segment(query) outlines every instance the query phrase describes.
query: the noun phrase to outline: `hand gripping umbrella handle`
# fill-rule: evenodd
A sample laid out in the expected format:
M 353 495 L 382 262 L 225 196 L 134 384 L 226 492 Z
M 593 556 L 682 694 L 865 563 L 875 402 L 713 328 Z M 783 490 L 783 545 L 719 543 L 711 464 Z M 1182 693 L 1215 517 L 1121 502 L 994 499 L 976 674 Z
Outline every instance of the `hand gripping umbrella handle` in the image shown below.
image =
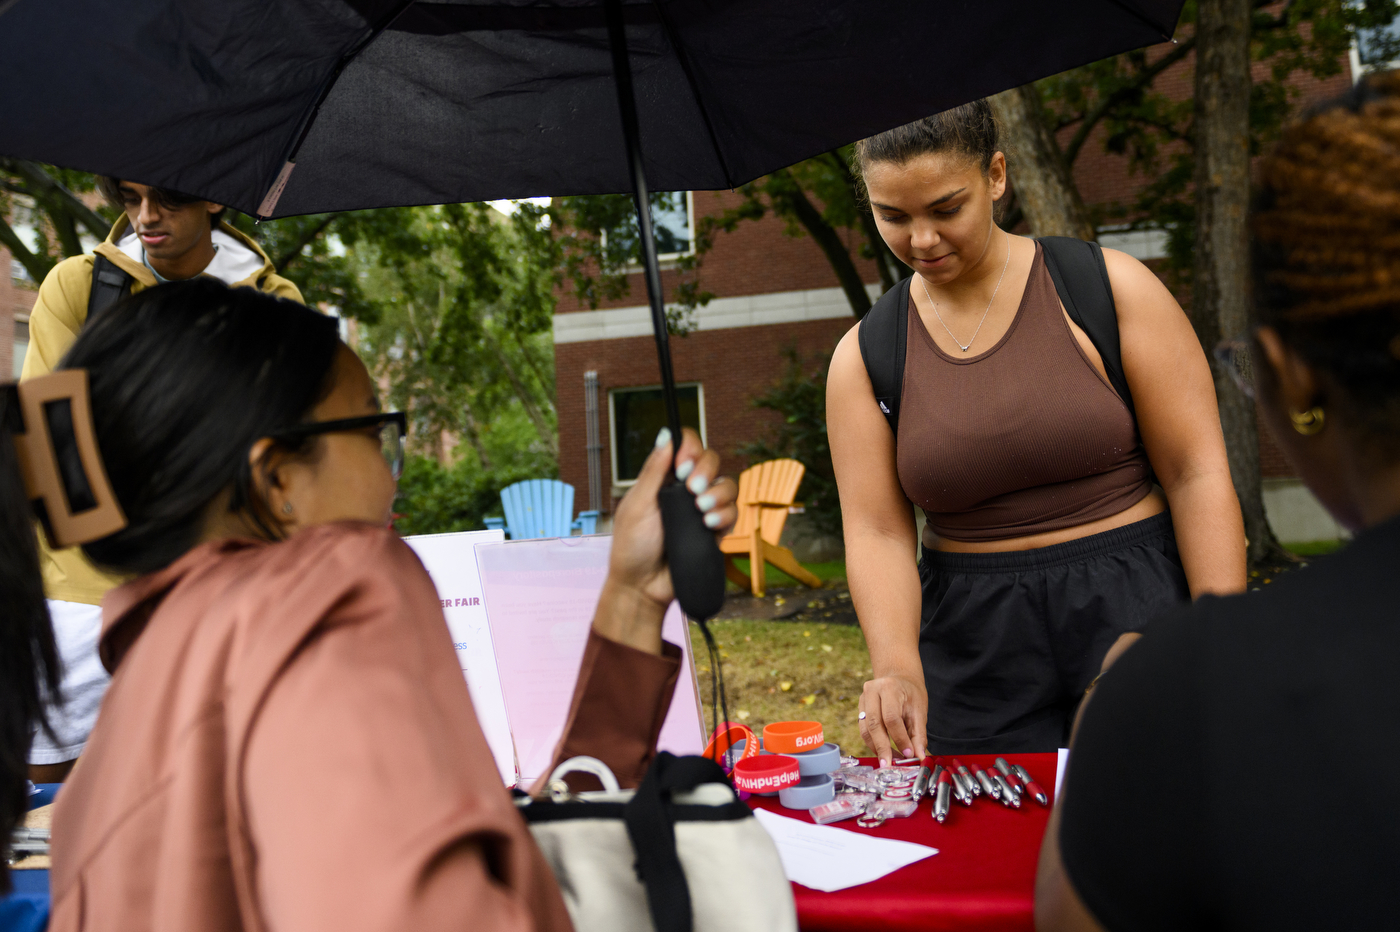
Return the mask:
M 674 591 L 683 611 L 692 620 L 703 621 L 715 615 L 722 606 L 725 594 L 724 562 L 713 531 L 704 525 L 703 517 L 695 503 L 695 497 L 680 481 L 671 481 L 658 491 L 658 503 L 663 521 L 665 550 L 670 569 Z

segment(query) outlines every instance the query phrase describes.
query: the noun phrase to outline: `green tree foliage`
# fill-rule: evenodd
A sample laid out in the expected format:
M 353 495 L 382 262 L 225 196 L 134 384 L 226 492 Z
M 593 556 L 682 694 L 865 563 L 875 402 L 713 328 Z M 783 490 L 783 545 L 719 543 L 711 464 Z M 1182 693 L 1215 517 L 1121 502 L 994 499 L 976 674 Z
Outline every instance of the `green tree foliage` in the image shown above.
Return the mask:
M 409 412 L 411 456 L 401 486 L 398 527 L 408 533 L 480 528 L 482 515 L 499 512 L 499 489 L 518 479 L 558 475 L 551 329 L 555 284 L 564 249 L 551 234 L 548 210 L 527 205 L 508 218 L 483 204 L 374 210 L 304 216 L 259 223 L 231 212 L 229 221 L 259 242 L 277 267 L 298 285 L 308 303 L 354 321 L 357 350 L 385 390 L 385 404 Z M 15 160 L 0 160 L 0 239 L 36 283 L 60 260 L 106 237 L 117 212 L 104 205 L 90 209 L 93 176 Z
M 553 458 L 541 453 L 533 442 L 535 428 L 517 413 L 508 413 L 497 420 L 484 439 L 494 469 L 485 469 L 479 457 L 463 456 L 446 465 L 431 457 L 416 455 L 408 457 L 399 484 L 399 495 L 395 502 L 395 528 L 402 534 L 425 534 L 482 529 L 485 517 L 503 515 L 499 494 L 505 486 L 521 480 L 537 478 L 557 478 L 557 465 Z
M 1061 156 L 1071 169 L 1097 129 L 1101 131 L 1104 150 L 1127 158 L 1131 173 L 1151 179 L 1131 202 L 1097 205 L 1095 220 L 1099 223 L 1118 221 L 1138 227 L 1162 227 L 1170 232 L 1169 249 L 1172 270 L 1188 282 L 1195 242 L 1195 211 L 1191 187 L 1195 164 L 1192 99 L 1172 99 L 1157 86 L 1158 77 L 1195 51 L 1195 1 L 1186 3 L 1175 46 L 1167 52 L 1139 50 L 1099 61 L 1036 83 L 1045 106 L 1044 119 L 1063 141 Z M 1340 73 L 1357 32 L 1386 28 L 1400 11 L 1395 0 L 1287 0 L 1283 2 L 1255 0 L 1251 29 L 1252 57 L 1266 66 L 1265 77 L 1252 82 L 1250 107 L 1251 139 L 1255 152 L 1276 137 L 1281 126 L 1296 110 L 1301 90 L 1295 77 L 1327 78 Z M 1371 53 L 1381 59 L 1400 57 L 1400 38 L 1368 31 Z
M 24 160 L 0 158 L 0 247 L 7 249 L 36 285 L 59 260 L 85 252 L 83 240 L 100 241 L 106 237 L 117 215 L 116 211 L 104 205 L 93 211 L 84 201 L 83 196 L 91 194 L 95 187 L 93 176 L 85 173 L 55 168 Z M 32 235 L 22 237 L 21 230 Z
M 449 438 L 460 438 L 488 472 L 497 465 L 487 436 L 506 415 L 522 417 L 534 430 L 521 456 L 550 461 L 557 455 L 552 348 L 552 243 L 535 212 L 521 210 L 508 219 L 484 204 L 414 208 L 404 212 L 399 243 L 361 242 L 351 255 L 362 289 L 378 310 L 378 318 L 359 327 L 358 350 L 388 387 L 390 403 L 412 414 L 415 450 L 447 463 Z
M 794 346 L 783 351 L 786 364 L 782 373 L 765 392 L 754 398 L 751 403 L 755 407 L 776 412 L 780 418 L 770 437 L 743 445 L 737 451 L 754 463 L 776 458 L 793 458 L 807 467 L 797 495 L 813 525 L 820 532 L 840 536 L 842 524 L 838 493 L 831 458 L 826 425 L 826 374 L 830 361 L 830 354 L 824 354 L 804 363 Z

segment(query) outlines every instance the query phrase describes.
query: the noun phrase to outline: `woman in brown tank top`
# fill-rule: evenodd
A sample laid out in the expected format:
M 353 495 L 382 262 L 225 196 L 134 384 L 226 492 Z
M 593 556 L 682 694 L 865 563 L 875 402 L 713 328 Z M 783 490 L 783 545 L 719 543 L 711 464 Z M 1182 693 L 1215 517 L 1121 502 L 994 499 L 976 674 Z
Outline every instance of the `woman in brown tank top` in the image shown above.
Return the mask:
M 828 429 L 842 506 L 851 592 L 871 653 L 873 675 L 861 698 L 861 734 L 881 759 L 930 753 L 1051 750 L 1063 744 L 1079 698 L 1109 654 L 1117 655 L 1157 613 L 1190 596 L 1241 591 L 1245 584 L 1244 530 L 1226 459 L 1210 369 L 1188 319 L 1154 274 L 1125 253 L 1103 251 L 1117 308 L 1123 363 L 1138 419 L 1109 384 L 1098 350 L 1064 312 L 1036 241 L 1004 232 L 994 222 L 994 205 L 1006 190 L 1007 172 L 990 107 L 981 100 L 860 142 L 856 151 L 877 225 L 890 249 L 916 273 L 896 287 L 909 327 L 897 439 L 876 403 L 854 327 L 836 348 L 828 379 Z M 914 505 L 927 514 L 919 564 L 908 559 L 917 542 Z

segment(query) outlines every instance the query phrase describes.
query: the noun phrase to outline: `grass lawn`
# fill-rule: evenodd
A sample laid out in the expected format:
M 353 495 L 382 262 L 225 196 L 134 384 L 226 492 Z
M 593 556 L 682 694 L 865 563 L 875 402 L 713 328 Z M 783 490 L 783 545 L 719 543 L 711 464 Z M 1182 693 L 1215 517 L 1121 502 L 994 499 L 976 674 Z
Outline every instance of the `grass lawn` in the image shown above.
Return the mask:
M 826 562 L 804 563 L 805 567 L 825 583 L 830 580 L 844 580 L 846 575 L 846 564 L 844 560 Z M 789 587 L 801 585 L 799 582 L 771 565 L 766 565 L 765 579 L 767 587 Z M 748 574 L 750 560 L 736 558 L 735 563 L 743 573 Z M 730 581 L 727 585 L 727 592 L 737 592 L 741 590 Z
M 736 620 L 709 623 L 721 651 L 730 716 L 761 733 L 763 725 L 779 720 L 812 720 L 822 722 L 827 740 L 840 744 L 844 753 L 866 753 L 856 719 L 862 686 L 871 674 L 868 652 L 860 628 L 848 625 L 808 624 L 784 621 L 771 622 Z M 691 638 L 695 650 L 700 691 L 707 722 L 713 727 L 709 709 L 712 678 L 702 633 L 692 624 Z
M 1326 540 L 1321 541 L 1286 543 L 1282 545 L 1293 553 L 1304 557 L 1325 555 L 1334 552 L 1342 547 L 1347 542 L 1340 540 Z

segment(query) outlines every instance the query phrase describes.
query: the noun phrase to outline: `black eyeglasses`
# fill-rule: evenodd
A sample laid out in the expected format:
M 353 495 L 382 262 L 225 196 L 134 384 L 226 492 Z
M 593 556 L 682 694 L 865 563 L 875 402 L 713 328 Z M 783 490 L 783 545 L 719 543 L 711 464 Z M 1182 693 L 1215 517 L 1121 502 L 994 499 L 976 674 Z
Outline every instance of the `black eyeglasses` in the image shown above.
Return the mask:
M 278 440 L 287 440 L 303 438 L 320 434 L 378 428 L 382 453 L 396 481 L 401 476 L 404 458 L 404 439 L 407 427 L 406 414 L 397 410 L 362 417 L 305 423 L 274 434 L 272 438 Z
M 1243 335 L 1234 339 L 1224 340 L 1217 344 L 1213 351 L 1213 356 L 1230 376 L 1241 392 L 1250 399 L 1255 399 L 1255 376 L 1252 355 L 1252 341 Z

